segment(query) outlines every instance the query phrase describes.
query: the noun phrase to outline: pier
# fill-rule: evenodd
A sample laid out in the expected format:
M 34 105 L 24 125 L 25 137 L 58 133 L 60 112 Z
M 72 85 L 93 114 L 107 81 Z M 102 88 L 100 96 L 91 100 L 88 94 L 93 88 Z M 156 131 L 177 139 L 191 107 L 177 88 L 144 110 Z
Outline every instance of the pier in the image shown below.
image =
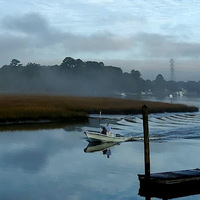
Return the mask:
M 187 196 L 191 195 L 200 194 L 200 169 L 196 168 L 196 169 L 183 170 L 179 171 L 164 172 L 158 173 L 150 173 L 150 156 L 149 139 L 148 116 L 148 109 L 145 105 L 142 107 L 143 119 L 144 141 L 144 154 L 145 170 L 145 174 L 138 174 L 138 177 L 140 182 L 139 195 L 147 198 L 145 199 L 151 199 L 151 197 L 153 197 L 160 198 L 165 200 L 170 199 Z

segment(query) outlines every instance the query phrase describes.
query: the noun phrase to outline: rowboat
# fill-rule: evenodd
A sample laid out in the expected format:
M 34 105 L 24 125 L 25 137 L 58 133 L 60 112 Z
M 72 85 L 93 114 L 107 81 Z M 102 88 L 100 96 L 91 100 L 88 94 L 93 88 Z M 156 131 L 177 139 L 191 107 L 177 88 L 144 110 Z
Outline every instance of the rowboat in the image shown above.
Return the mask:
M 126 137 L 116 134 L 111 134 L 107 135 L 97 132 L 91 132 L 87 131 L 89 132 L 84 132 L 87 137 L 90 143 L 91 142 L 121 142 L 128 141 L 132 140 L 132 137 Z

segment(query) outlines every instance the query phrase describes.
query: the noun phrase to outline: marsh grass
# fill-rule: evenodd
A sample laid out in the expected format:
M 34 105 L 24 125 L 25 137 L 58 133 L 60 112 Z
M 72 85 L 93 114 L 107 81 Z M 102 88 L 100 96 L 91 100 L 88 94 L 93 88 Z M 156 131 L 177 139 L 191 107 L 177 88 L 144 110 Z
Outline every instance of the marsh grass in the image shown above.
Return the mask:
M 19 121 L 25 121 L 32 120 L 37 121 L 41 120 L 60 121 L 64 121 L 62 120 L 73 122 L 84 121 L 88 119 L 88 114 L 96 114 L 100 112 L 100 111 L 104 114 L 137 114 L 141 113 L 141 108 L 144 104 L 148 106 L 150 113 L 165 112 L 191 112 L 198 111 L 198 108 L 184 105 L 180 104 L 173 104 L 156 102 L 146 101 L 127 100 L 114 98 L 104 98 L 82 97 L 59 96 L 25 95 L 0 95 L 0 122 L 6 122 L 10 121 L 14 122 Z

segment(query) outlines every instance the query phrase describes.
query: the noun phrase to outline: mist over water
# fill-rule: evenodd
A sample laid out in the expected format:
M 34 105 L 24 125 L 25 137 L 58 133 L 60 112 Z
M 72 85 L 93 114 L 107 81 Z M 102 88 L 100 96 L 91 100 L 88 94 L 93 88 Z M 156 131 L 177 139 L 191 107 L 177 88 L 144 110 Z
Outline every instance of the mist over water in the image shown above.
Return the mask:
M 124 96 L 127 98 L 137 98 L 139 95 L 140 99 L 144 95 L 151 98 L 154 96 L 159 97 L 165 97 L 175 93 L 186 94 L 189 96 L 193 95 L 198 97 L 200 94 L 200 82 L 192 81 L 177 81 L 179 82 L 165 80 L 163 76 L 159 73 L 155 78 L 155 80 L 145 80 L 142 76 L 140 71 L 133 69 L 129 72 L 123 72 L 121 68 L 116 66 L 106 66 L 103 62 L 89 61 L 84 62 L 80 59 L 74 59 L 70 57 L 65 57 L 61 64 L 47 66 L 29 62 L 26 66 L 23 66 L 18 59 L 12 59 L 10 65 L 5 65 L 0 68 L 0 94 L 11 94 L 15 93 L 22 94 L 37 94 L 60 95 L 89 96 L 119 97 Z

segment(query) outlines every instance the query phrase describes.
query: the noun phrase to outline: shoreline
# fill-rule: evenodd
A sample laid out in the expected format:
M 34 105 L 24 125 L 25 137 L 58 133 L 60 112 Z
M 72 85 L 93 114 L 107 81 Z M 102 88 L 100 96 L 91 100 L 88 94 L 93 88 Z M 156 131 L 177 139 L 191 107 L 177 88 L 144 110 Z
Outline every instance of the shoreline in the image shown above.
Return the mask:
M 38 123 L 49 123 L 60 122 L 73 123 L 86 122 L 89 118 L 90 114 L 100 114 L 100 110 L 102 114 L 109 114 L 116 115 L 120 114 L 124 115 L 133 114 L 142 114 L 142 106 L 146 104 L 149 109 L 149 113 L 179 112 L 195 112 L 199 111 L 199 108 L 194 106 L 189 106 L 182 104 L 173 104 L 160 102 L 131 100 L 125 99 L 110 98 L 98 97 L 83 97 L 61 96 L 37 95 L 0 95 L 0 124 L 3 125 L 15 124 Z

